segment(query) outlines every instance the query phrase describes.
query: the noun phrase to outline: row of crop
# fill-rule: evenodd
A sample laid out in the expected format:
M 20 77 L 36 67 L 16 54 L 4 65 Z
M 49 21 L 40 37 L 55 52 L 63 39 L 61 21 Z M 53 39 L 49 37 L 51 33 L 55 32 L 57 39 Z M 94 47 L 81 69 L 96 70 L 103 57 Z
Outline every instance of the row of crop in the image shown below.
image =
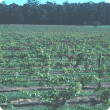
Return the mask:
M 66 102 L 66 100 L 68 100 L 74 97 L 78 96 L 78 94 L 81 94 L 82 87 L 81 87 L 80 83 L 75 83 L 77 84 L 72 85 L 68 88 L 66 88 L 62 90 L 58 91 L 60 90 L 58 90 L 54 87 L 50 90 L 49 90 L 46 92 L 43 91 L 43 92 L 36 90 L 38 91 L 29 92 L 25 91 L 21 91 L 19 92 L 25 96 L 25 97 L 36 98 L 36 97 L 40 99 L 42 103 L 43 102 L 46 102 L 46 106 L 49 108 L 52 107 L 54 109 L 58 108 L 65 104 L 65 105 L 69 105 Z M 110 90 L 108 89 L 104 89 L 100 96 L 100 98 L 104 106 L 109 106 L 110 102 L 110 98 L 109 100 L 110 94 Z M 8 99 L 7 96 L 3 95 L 5 94 L 0 94 L 0 103 L 3 103 L 7 102 L 8 103 L 8 107 L 12 109 L 14 109 L 14 107 L 11 101 L 11 100 Z
M 49 68 L 44 68 L 46 69 L 42 68 L 38 69 L 33 67 L 27 70 L 28 74 L 28 75 L 32 75 L 34 77 L 38 77 L 42 80 L 39 82 L 42 82 L 38 85 L 42 85 L 40 86 L 45 85 L 42 83 L 52 84 L 57 85 L 55 84 L 59 85 L 60 83 L 63 84 L 70 84 L 71 82 L 71 81 L 73 82 L 76 81 L 80 81 L 80 82 L 83 86 L 89 83 L 93 80 L 97 80 L 98 84 L 100 80 L 97 78 L 91 75 L 81 76 L 81 78 L 77 80 L 78 79 L 74 79 L 73 75 L 70 79 L 68 76 L 68 74 L 72 73 L 73 74 L 76 72 L 74 71 L 76 70 L 72 69 L 63 68 L 63 71 L 61 71 L 65 74 L 62 76 L 57 76 L 59 75 L 54 76 L 50 75 L 49 72 Z M 1 84 L 5 84 L 9 82 L 12 86 L 15 82 L 20 82 L 26 79 L 25 78 L 25 77 L 18 76 L 20 75 L 17 73 L 15 74 L 12 76 L 11 74 L 10 78 L 8 75 L 8 77 L 3 75 L 0 80 Z M 44 74 L 42 74 L 42 69 L 44 69 L 46 73 Z M 73 81 L 72 80 L 75 80 Z

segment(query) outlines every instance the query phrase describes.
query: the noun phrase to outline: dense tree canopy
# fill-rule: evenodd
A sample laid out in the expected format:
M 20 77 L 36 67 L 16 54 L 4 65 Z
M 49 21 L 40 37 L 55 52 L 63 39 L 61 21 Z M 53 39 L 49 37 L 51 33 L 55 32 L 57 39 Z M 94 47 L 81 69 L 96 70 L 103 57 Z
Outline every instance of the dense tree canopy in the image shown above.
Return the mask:
M 0 24 L 39 24 L 60 25 L 82 25 L 84 24 L 91 25 L 93 21 L 97 21 L 101 23 L 103 25 L 110 25 L 110 4 L 108 3 L 102 2 L 98 3 L 94 3 L 90 1 L 91 2 L 83 3 L 69 3 L 66 1 L 62 3 L 62 5 L 57 4 L 54 2 L 48 2 L 48 0 L 45 4 L 41 4 L 36 0 L 28 0 L 28 2 L 22 6 L 20 6 L 14 3 L 9 5 L 8 5 L 4 2 L 0 4 Z

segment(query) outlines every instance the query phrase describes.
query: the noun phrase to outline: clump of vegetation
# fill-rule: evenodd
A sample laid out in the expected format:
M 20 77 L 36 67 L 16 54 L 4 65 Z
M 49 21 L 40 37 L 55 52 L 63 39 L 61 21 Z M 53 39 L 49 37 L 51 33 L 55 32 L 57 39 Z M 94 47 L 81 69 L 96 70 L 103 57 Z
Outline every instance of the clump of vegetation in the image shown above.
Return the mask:
M 93 26 L 95 27 L 100 25 L 101 23 L 97 21 L 93 21 L 95 22 L 92 22 Z

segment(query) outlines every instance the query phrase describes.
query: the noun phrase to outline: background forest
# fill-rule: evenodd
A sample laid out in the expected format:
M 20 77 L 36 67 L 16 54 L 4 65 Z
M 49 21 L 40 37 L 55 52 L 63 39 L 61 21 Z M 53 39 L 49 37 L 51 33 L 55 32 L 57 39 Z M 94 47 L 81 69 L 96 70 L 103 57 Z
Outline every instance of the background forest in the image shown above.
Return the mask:
M 57 4 L 54 2 L 48 2 L 48 1 L 44 4 L 40 4 L 39 1 L 35 0 L 28 0 L 27 3 L 22 6 L 20 6 L 14 3 L 9 5 L 8 5 L 4 2 L 3 1 L 0 5 L 0 24 L 39 24 L 56 25 L 92 25 L 93 20 L 94 21 L 97 21 L 101 23 L 101 25 L 110 25 L 110 4 L 108 3 L 103 2 L 97 3 L 93 3 L 92 1 L 85 3 L 69 3 L 66 1 L 61 5 Z

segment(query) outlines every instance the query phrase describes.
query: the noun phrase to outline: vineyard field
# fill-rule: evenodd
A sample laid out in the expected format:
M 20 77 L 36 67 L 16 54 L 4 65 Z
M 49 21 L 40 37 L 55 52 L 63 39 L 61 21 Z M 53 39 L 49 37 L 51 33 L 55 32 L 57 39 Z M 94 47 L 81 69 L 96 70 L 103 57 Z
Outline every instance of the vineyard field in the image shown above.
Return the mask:
M 110 106 L 110 26 L 101 26 L 97 27 L 89 26 L 77 26 L 71 25 L 69 26 L 57 25 L 4 25 L 1 24 L 0 27 L 0 105 L 3 110 L 107 110 Z

